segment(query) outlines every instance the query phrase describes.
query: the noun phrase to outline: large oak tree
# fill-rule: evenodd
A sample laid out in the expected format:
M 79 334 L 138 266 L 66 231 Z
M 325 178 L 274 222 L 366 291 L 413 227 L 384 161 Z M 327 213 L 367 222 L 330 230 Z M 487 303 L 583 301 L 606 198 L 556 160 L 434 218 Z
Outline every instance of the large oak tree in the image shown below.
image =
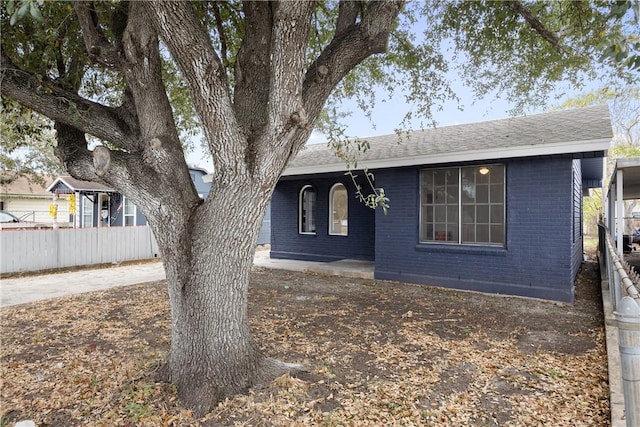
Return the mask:
M 405 87 L 408 99 L 425 117 L 447 97 L 455 97 L 444 77 L 449 65 L 442 50 L 448 46 L 463 57 L 463 74 L 481 94 L 496 89 L 525 104 L 540 101 L 557 79 L 580 81 L 582 74 L 592 72 L 601 32 L 621 30 L 605 2 L 599 6 L 580 2 L 480 2 L 416 3 L 403 13 L 404 1 L 351 1 L 195 2 L 181 1 L 37 2 L 33 0 L 3 1 L 2 26 L 1 91 L 4 103 L 10 100 L 53 120 L 57 134 L 56 155 L 72 177 L 103 183 L 123 193 L 144 212 L 160 246 L 167 277 L 172 319 L 171 347 L 165 371 L 166 379 L 176 384 L 181 400 L 199 413 L 207 412 L 216 401 L 299 367 L 267 358 L 255 345 L 248 326 L 247 307 L 248 282 L 257 234 L 276 182 L 290 159 L 301 150 L 317 123 L 331 124 L 326 113 L 339 97 L 354 96 L 367 105 L 373 84 L 392 90 Z M 199 126 L 215 167 L 209 198 L 201 200 L 193 187 L 185 160 L 181 131 Z M 411 32 L 416 27 L 425 30 L 418 40 Z M 99 140 L 95 149 L 87 137 Z

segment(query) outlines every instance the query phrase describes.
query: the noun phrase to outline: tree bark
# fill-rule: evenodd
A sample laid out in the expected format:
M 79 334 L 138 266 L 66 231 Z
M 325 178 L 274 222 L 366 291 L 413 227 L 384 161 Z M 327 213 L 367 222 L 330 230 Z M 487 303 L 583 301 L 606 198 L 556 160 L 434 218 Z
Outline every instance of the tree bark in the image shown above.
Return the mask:
M 205 414 L 218 402 L 226 397 L 246 391 L 249 387 L 266 382 L 287 371 L 295 369 L 296 365 L 286 365 L 266 358 L 254 343 L 248 323 L 247 304 L 249 279 L 255 248 L 255 242 L 270 195 L 259 191 L 251 182 L 237 182 L 218 193 L 216 198 L 207 202 L 210 206 L 195 211 L 187 229 L 177 229 L 171 224 L 156 224 L 166 272 L 172 316 L 171 347 L 167 365 L 163 372 L 168 380 L 176 385 L 180 400 L 199 415 Z

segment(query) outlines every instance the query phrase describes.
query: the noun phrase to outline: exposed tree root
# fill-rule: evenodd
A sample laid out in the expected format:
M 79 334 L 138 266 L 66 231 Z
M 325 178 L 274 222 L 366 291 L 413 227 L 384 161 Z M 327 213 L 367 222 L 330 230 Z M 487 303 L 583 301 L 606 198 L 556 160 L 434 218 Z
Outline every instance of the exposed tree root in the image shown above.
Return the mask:
M 258 387 L 265 386 L 276 378 L 288 373 L 292 375 L 301 372 L 308 372 L 309 368 L 304 365 L 284 362 L 269 358 L 263 358 L 254 372 L 247 378 L 235 384 L 220 384 L 215 381 L 207 381 L 200 378 L 193 378 L 189 381 L 178 385 L 171 377 L 170 368 L 168 363 L 161 365 L 158 369 L 156 377 L 158 381 L 167 382 L 172 382 L 178 386 L 178 397 L 183 406 L 193 411 L 196 417 L 202 417 L 212 410 L 219 402 L 229 397 L 247 392 L 252 387 Z

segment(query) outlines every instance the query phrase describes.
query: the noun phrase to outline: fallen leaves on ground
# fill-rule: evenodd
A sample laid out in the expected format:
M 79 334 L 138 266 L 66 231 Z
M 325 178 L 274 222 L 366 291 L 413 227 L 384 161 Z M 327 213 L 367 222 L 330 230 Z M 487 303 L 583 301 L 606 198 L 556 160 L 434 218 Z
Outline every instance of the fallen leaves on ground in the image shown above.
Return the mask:
M 173 386 L 155 381 L 157 368 L 162 364 L 169 346 L 169 310 L 164 281 L 7 308 L 0 310 L 2 341 L 0 374 L 2 427 L 22 419 L 33 419 L 38 426 L 408 426 L 597 426 L 609 425 L 607 366 L 596 264 L 585 263 L 577 283 L 578 299 L 573 306 L 528 299 L 503 297 L 396 283 L 331 277 L 257 268 L 253 273 L 249 304 L 253 334 L 267 355 L 284 361 L 308 364 L 310 371 L 293 377 L 285 375 L 264 386 L 222 402 L 201 420 L 180 406 Z

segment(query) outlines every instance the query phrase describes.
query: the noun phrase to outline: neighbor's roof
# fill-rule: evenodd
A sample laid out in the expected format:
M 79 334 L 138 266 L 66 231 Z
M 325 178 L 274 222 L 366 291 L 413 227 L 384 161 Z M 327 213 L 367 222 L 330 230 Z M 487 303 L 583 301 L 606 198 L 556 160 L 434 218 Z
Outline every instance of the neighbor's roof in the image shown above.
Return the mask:
M 35 181 L 35 180 L 25 176 L 21 176 L 8 183 L 4 183 L 0 184 L 0 192 L 2 196 L 7 196 L 25 198 L 41 198 L 45 197 L 50 198 L 51 196 L 46 187 Z M 46 182 L 50 182 L 54 177 L 43 175 L 39 177 Z
M 565 110 L 527 116 L 444 127 L 410 132 L 408 136 L 400 136 L 396 134 L 374 137 L 360 138 L 369 142 L 370 148 L 359 156 L 358 168 L 374 169 L 405 166 L 547 155 L 601 152 L 608 150 L 613 134 L 607 105 L 570 110 Z M 331 148 L 324 144 L 315 144 L 306 146 L 289 164 L 283 175 L 293 175 L 345 171 L 345 162 L 335 156 Z
M 117 191 L 103 184 L 87 181 L 78 180 L 70 176 L 60 176 L 46 189 L 50 192 L 61 193 L 69 192 L 68 190 L 74 192 L 78 191 L 83 192 L 115 192 Z

